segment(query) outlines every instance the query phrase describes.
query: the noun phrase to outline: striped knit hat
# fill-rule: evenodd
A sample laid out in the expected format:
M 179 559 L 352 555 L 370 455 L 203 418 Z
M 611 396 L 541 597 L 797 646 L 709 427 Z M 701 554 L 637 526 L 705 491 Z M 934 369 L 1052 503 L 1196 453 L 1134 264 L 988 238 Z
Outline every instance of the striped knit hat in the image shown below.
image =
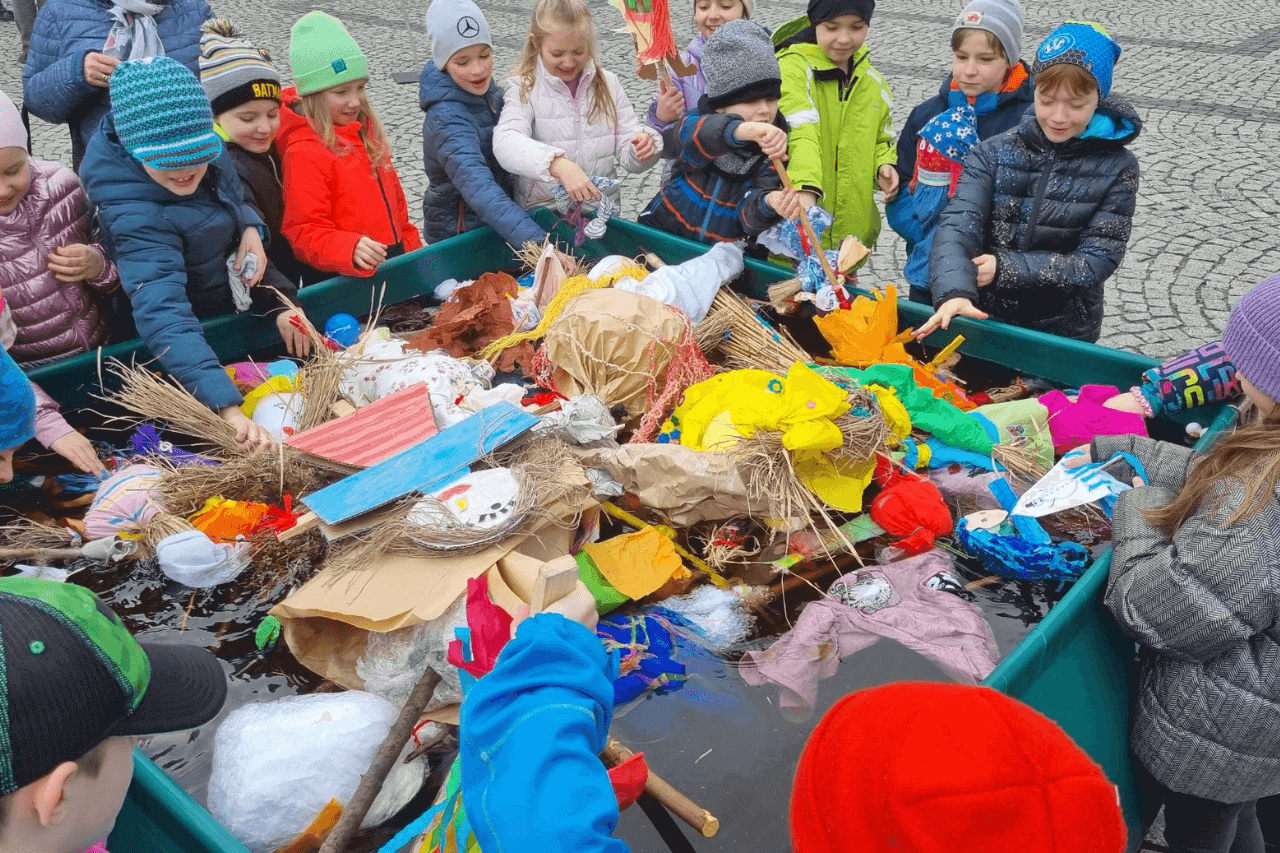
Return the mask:
M 227 18 L 205 21 L 200 42 L 201 54 L 199 59 L 200 79 L 215 116 L 236 108 L 250 101 L 263 99 L 281 102 L 280 75 L 271 63 L 269 54 L 251 45 Z
M 369 76 L 367 62 L 359 47 L 338 19 L 319 11 L 311 11 L 292 26 L 289 50 L 289 59 L 298 94 L 303 95 L 315 93 L 347 83 L 365 79 Z
M 161 56 L 122 62 L 111 76 L 110 93 L 116 131 L 121 142 L 131 155 L 147 166 L 160 171 L 192 168 L 212 162 L 221 154 L 222 146 L 213 126 L 213 117 L 208 100 L 194 74 L 179 62 L 169 57 Z

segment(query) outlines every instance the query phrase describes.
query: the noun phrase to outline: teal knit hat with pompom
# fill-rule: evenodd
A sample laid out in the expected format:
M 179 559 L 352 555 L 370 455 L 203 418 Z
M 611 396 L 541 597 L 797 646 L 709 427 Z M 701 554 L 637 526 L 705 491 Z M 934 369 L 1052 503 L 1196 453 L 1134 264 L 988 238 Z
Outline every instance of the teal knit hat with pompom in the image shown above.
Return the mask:
M 110 93 L 116 131 L 120 141 L 133 157 L 154 169 L 164 171 L 194 168 L 215 161 L 222 151 L 221 141 L 214 131 L 212 111 L 202 85 L 190 70 L 172 58 L 160 56 L 120 63 L 111 77 Z

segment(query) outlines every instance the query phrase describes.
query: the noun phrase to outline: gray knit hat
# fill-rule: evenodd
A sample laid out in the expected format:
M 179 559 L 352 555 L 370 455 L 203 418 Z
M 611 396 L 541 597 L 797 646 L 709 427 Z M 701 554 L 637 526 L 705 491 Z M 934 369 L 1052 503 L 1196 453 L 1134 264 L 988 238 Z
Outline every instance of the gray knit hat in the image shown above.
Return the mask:
M 1280 274 L 1276 274 L 1256 285 L 1242 296 L 1230 315 L 1223 338 L 1224 352 L 1242 376 L 1272 399 L 1280 401 Z
M 727 22 L 720 26 L 705 43 L 701 58 L 701 66 L 706 78 L 706 95 L 709 107 L 716 109 L 761 98 L 781 98 L 781 74 L 773 43 L 767 30 L 748 20 L 740 19 Z
M 207 20 L 201 28 L 199 67 L 200 81 L 215 116 L 253 100 L 263 99 L 281 102 L 280 75 L 272 64 L 268 54 L 250 44 L 228 19 Z
M 475 45 L 493 45 L 489 26 L 479 7 L 471 0 L 434 0 L 427 11 L 426 18 L 427 33 L 431 41 L 432 58 L 437 68 L 443 69 L 448 60 L 459 50 Z
M 952 32 L 963 29 L 974 29 L 988 32 L 996 37 L 1003 49 L 1010 66 L 1016 65 L 1019 60 L 1023 36 L 1023 16 L 1019 0 L 971 0 L 956 20 Z

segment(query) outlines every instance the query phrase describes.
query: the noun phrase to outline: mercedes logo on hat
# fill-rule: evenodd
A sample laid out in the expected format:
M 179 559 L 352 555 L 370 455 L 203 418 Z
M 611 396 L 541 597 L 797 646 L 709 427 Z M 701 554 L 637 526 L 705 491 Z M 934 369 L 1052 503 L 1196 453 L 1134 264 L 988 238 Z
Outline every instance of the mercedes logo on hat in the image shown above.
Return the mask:
M 472 16 L 464 16 L 458 21 L 457 30 L 460 36 L 464 38 L 471 38 L 479 34 L 480 28 L 478 23 Z

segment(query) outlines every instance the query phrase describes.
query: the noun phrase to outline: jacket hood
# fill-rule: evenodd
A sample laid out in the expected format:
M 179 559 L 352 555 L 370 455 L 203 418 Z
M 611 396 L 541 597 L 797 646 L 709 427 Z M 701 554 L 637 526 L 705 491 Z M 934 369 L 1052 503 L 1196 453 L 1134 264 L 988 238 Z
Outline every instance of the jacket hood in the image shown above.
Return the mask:
M 437 104 L 447 102 L 454 102 L 474 110 L 489 109 L 489 100 L 498 89 L 495 79 L 491 77 L 487 93 L 482 96 L 465 91 L 455 83 L 448 73 L 437 67 L 433 61 L 429 61 L 422 70 L 419 83 L 419 107 L 424 111 Z
M 170 204 L 181 201 L 183 197 L 177 196 L 152 179 L 146 172 L 141 162 L 135 159 L 119 140 L 114 123 L 114 116 L 108 113 L 99 130 L 104 148 L 90 147 L 85 157 L 83 172 L 86 182 L 94 185 L 93 200 L 99 207 L 105 203 L 138 201 L 159 204 Z M 207 186 L 217 182 L 217 170 L 227 155 L 225 151 L 212 163 L 200 185 Z
M 1143 123 L 1135 108 L 1122 96 L 1113 92 L 1101 101 L 1086 131 L 1079 136 L 1055 145 L 1048 140 L 1037 121 L 1034 108 L 1029 108 L 1016 132 L 1033 146 L 1042 149 L 1056 148 L 1060 152 L 1067 155 L 1096 150 L 1106 150 L 1129 145 L 1141 134 Z
M 816 70 L 821 71 L 837 71 L 837 66 L 815 42 L 791 41 L 777 51 L 779 55 L 791 53 L 800 56 Z M 870 50 L 868 45 L 864 44 L 855 53 L 851 58 L 851 66 L 856 72 L 859 68 L 869 57 Z

